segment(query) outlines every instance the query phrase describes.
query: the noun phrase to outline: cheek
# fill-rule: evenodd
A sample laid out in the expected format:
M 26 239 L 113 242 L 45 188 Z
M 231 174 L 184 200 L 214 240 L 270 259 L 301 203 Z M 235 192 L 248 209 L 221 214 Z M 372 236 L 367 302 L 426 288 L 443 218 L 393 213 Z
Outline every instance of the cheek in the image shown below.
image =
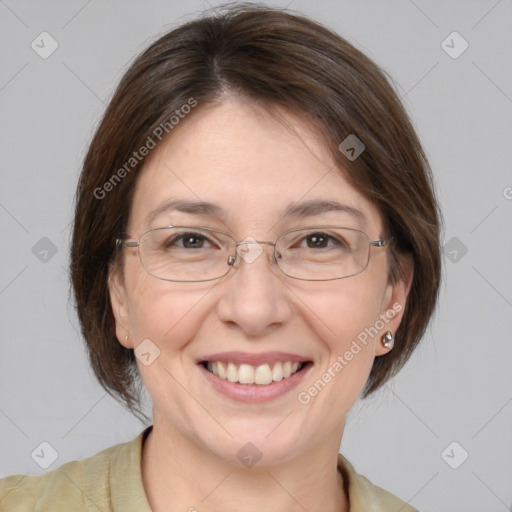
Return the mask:
M 345 417 L 348 412 L 361 394 L 367 381 L 374 361 L 376 337 L 368 336 L 365 330 L 374 324 L 379 312 L 378 302 L 372 294 L 355 293 L 347 300 L 346 294 L 339 294 L 337 302 L 330 302 L 330 313 L 325 318 L 325 322 L 329 325 L 329 329 L 322 339 L 326 353 L 318 369 L 304 384 L 297 396 L 299 403 L 308 405 L 319 411 L 336 411 L 332 419 Z
M 383 289 L 370 279 L 362 274 L 346 280 L 334 281 L 327 286 L 323 285 L 323 289 L 315 290 L 304 289 L 300 295 L 304 305 L 303 316 L 309 318 L 309 322 L 320 338 L 324 340 L 332 350 L 336 349 L 343 350 L 345 345 L 367 328 L 373 325 L 379 317 Z
M 334 282 L 315 294 L 305 292 L 301 295 L 304 303 L 303 318 L 307 318 L 309 326 L 323 346 L 324 356 L 320 361 L 320 371 L 324 372 L 321 378 L 325 383 L 329 382 L 330 393 L 326 393 L 321 401 L 328 400 L 331 405 L 342 409 L 350 406 L 360 393 L 368 377 L 375 355 L 375 344 L 378 340 L 378 336 L 373 329 L 379 318 L 383 290 L 381 281 L 362 274 L 345 281 Z M 308 383 L 314 387 L 318 375 L 312 375 L 312 382 Z
M 206 313 L 208 291 L 215 285 L 211 283 L 174 283 L 156 279 L 135 266 L 127 279 L 127 284 L 130 298 L 129 307 L 131 334 L 137 344 L 146 339 L 153 341 L 161 350 L 163 354 L 170 354 L 178 350 L 192 338 L 202 323 L 201 319 Z

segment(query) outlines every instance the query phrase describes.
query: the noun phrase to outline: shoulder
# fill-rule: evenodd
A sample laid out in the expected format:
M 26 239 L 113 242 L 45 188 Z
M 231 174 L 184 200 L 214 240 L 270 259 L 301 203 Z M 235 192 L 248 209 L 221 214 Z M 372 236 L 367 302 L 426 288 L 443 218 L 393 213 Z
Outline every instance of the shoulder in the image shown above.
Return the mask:
M 350 502 L 350 512 L 418 512 L 417 510 L 386 490 L 373 484 L 372 482 L 362 475 L 357 473 L 349 461 L 340 454 L 338 456 L 338 468 L 342 473 L 348 489 L 348 493 Z
M 35 511 L 70 512 L 79 512 L 93 509 L 108 512 L 112 512 L 111 497 L 111 486 L 113 478 L 112 469 L 127 461 L 137 462 L 137 457 L 133 455 L 142 434 L 134 440 L 128 443 L 119 444 L 106 449 L 90 457 L 77 461 L 68 462 L 55 469 L 40 476 L 18 475 L 13 475 L 0 479 L 0 512 L 15 511 L 31 512 Z
M 51 504 L 56 510 L 60 511 L 59 505 L 65 506 L 73 504 L 73 506 L 82 505 L 83 501 L 80 490 L 83 486 L 82 477 L 82 465 L 86 464 L 86 460 L 69 462 L 54 470 L 40 476 L 18 475 L 9 476 L 0 480 L 0 512 L 14 510 L 35 511 L 37 506 L 50 505 L 45 502 L 51 498 Z

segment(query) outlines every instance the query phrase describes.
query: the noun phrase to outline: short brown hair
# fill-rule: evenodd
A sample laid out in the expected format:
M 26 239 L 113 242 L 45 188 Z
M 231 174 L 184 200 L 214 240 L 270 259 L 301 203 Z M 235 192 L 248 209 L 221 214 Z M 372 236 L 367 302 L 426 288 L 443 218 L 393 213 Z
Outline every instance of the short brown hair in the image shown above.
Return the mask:
M 401 276 L 405 254 L 414 262 L 414 275 L 402 322 L 396 334 L 394 350 L 375 359 L 364 393 L 364 397 L 378 389 L 406 363 L 423 335 L 436 305 L 441 274 L 440 239 L 440 215 L 436 201 L 429 164 L 412 125 L 397 95 L 380 68 L 347 41 L 323 26 L 289 11 L 256 4 L 236 4 L 221 7 L 169 32 L 148 47 L 133 63 L 121 80 L 97 129 L 85 159 L 76 194 L 76 206 L 71 251 L 71 273 L 78 315 L 94 372 L 104 389 L 138 417 L 147 420 L 140 407 L 141 384 L 133 350 L 124 347 L 117 341 L 108 285 L 108 277 L 112 262 L 117 258 L 115 239 L 125 231 L 137 177 L 144 163 L 143 159 L 127 169 L 126 164 L 137 150 L 184 105 L 193 98 L 198 108 L 231 93 L 259 102 L 270 108 L 275 105 L 306 114 L 315 124 L 319 124 L 334 160 L 349 181 L 379 209 L 387 231 L 395 239 L 389 250 L 390 279 L 394 281 Z M 339 149 L 338 145 L 352 133 L 365 144 L 365 151 L 351 162 Z

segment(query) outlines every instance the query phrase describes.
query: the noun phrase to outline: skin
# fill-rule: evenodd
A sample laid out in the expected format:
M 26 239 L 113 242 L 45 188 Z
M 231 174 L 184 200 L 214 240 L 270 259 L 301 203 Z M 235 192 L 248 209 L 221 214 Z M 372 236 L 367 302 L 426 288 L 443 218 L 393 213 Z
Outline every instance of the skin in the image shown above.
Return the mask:
M 356 276 L 335 281 L 310 282 L 291 279 L 280 272 L 272 261 L 270 247 L 250 265 L 238 257 L 236 267 L 220 280 L 200 283 L 172 283 L 151 277 L 142 268 L 136 249 L 126 248 L 122 271 L 112 272 L 109 283 L 118 340 L 124 347 L 133 348 L 148 337 L 160 350 L 160 354 L 149 367 L 138 362 L 140 375 L 153 401 L 153 429 L 143 446 L 142 475 L 149 502 L 155 512 L 174 510 L 219 510 L 257 512 L 264 510 L 295 511 L 347 511 L 348 505 L 336 463 L 347 414 L 361 393 L 375 357 L 390 351 L 379 341 L 384 331 L 396 332 L 402 317 L 403 308 L 306 406 L 298 402 L 297 393 L 310 387 L 349 347 L 354 339 L 396 303 L 405 305 L 411 276 L 392 285 L 387 278 L 387 249 L 372 248 L 368 269 Z M 203 225 L 229 232 L 239 242 L 249 235 L 258 240 L 273 240 L 289 229 L 334 223 L 359 228 L 357 220 L 345 212 L 327 212 L 313 217 L 277 222 L 287 205 L 306 199 L 333 199 L 363 211 L 367 222 L 363 230 L 374 240 L 384 237 L 382 217 L 373 205 L 341 176 L 317 132 L 306 119 L 278 110 L 287 125 L 249 100 L 226 96 L 219 105 L 198 108 L 177 126 L 168 139 L 153 151 L 138 179 L 127 231 L 135 240 L 148 229 L 174 224 Z M 236 402 L 214 390 L 197 367 L 196 360 L 205 354 L 233 350 L 254 353 L 279 350 L 305 356 L 315 364 L 295 390 L 261 404 Z M 169 211 L 149 226 L 143 224 L 148 213 L 170 198 L 218 203 L 226 212 L 226 218 Z M 249 441 L 264 455 L 254 467 L 246 468 L 236 454 Z

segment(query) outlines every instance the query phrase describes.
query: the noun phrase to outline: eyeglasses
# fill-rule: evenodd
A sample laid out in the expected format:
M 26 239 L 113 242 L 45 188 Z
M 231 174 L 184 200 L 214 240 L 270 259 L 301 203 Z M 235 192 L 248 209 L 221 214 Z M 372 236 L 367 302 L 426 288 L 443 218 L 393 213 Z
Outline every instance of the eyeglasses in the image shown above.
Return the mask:
M 392 239 L 372 241 L 366 233 L 350 228 L 331 226 L 319 226 L 303 229 L 295 229 L 281 234 L 275 242 L 265 241 L 257 241 L 250 237 L 239 243 L 228 234 L 208 227 L 192 226 L 169 226 L 148 231 L 141 235 L 138 241 L 116 239 L 116 248 L 130 248 L 137 247 L 142 266 L 149 275 L 162 280 L 178 282 L 199 282 L 219 279 L 227 274 L 234 266 L 238 255 L 248 263 L 252 263 L 264 250 L 263 245 L 273 246 L 273 259 L 280 271 L 290 278 L 309 281 L 323 281 L 347 278 L 363 272 L 368 266 L 372 246 L 381 248 L 389 245 Z

